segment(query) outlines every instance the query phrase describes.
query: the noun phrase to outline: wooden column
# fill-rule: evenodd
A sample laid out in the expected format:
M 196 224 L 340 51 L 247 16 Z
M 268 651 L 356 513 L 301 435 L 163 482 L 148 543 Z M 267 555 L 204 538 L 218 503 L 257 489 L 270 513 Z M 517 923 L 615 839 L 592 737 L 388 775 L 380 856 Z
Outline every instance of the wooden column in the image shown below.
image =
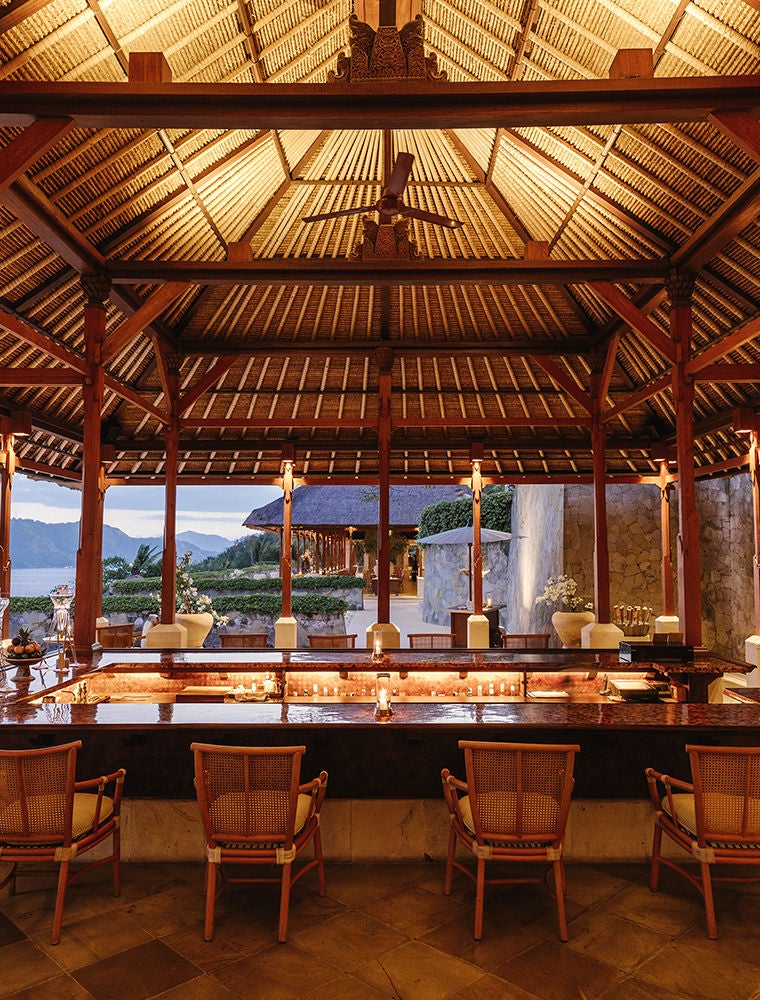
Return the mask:
M 391 360 L 390 356 L 382 360 L 379 378 L 379 410 L 378 433 L 379 468 L 378 525 L 377 535 L 378 549 L 378 568 L 377 591 L 378 602 L 377 621 L 381 623 L 390 623 L 390 541 L 389 537 L 390 523 L 390 454 L 391 432 Z
M 676 423 L 679 511 L 679 534 L 677 550 L 678 592 L 678 610 L 681 629 L 687 644 L 699 646 L 702 642 L 701 571 L 699 525 L 695 493 L 693 413 L 694 407 L 694 381 L 685 373 L 690 354 L 692 327 L 691 298 L 693 287 L 693 276 L 672 270 L 668 275 L 666 286 L 670 299 L 670 331 L 675 347 L 675 361 L 672 372 L 672 389 Z
M 180 422 L 178 416 L 179 376 L 180 356 L 173 354 L 165 355 L 167 402 L 170 413 L 170 419 L 165 431 L 165 504 L 162 564 L 161 613 L 161 624 L 168 625 L 174 623 L 176 611 L 177 551 L 176 544 L 176 523 Z
M 283 476 L 282 484 L 284 504 L 283 509 L 283 530 L 281 556 L 282 605 L 282 618 L 288 618 L 292 617 L 292 504 L 293 482 L 293 455 L 283 449 L 283 457 L 281 465 Z
M 673 569 L 671 554 L 670 505 L 670 496 L 673 486 L 668 481 L 669 469 L 667 461 L 662 461 L 660 465 L 659 483 L 660 491 L 661 547 L 661 575 L 662 607 L 661 614 L 669 617 L 675 615 L 675 607 Z
M 482 485 L 481 469 L 482 449 L 473 448 L 471 463 L 472 467 L 472 478 L 471 483 L 473 510 L 473 532 L 472 563 L 471 570 L 473 611 L 474 615 L 482 615 L 483 605 L 483 584 L 482 561 L 481 528 L 481 507 Z
M 102 613 L 102 544 L 105 483 L 101 457 L 101 415 L 103 403 L 104 377 L 102 362 L 102 351 L 106 328 L 106 303 L 110 290 L 110 281 L 106 276 L 98 274 L 91 275 L 83 274 L 80 279 L 86 298 L 84 309 L 84 340 L 86 357 L 89 371 L 83 385 L 83 407 L 82 492 L 79 543 L 76 560 L 76 601 L 74 617 L 74 644 L 77 657 L 91 657 L 95 636 L 95 621 Z
M 754 635 L 760 635 L 760 457 L 758 452 L 760 436 L 756 427 L 750 433 L 749 469 L 751 477 L 753 510 L 754 547 L 753 560 L 754 629 Z
M 9 428 L 9 420 L 3 417 L 0 426 L 2 437 L 2 452 L 0 452 L 0 596 L 10 598 L 11 572 L 10 544 L 12 481 L 15 470 L 15 455 L 14 440 Z M 9 638 L 9 609 L 7 607 L 0 623 L 0 638 Z
M 605 430 L 601 418 L 602 402 L 600 389 L 602 376 L 600 371 L 592 371 L 591 381 L 593 408 L 591 426 L 594 504 L 594 578 L 595 610 L 597 622 L 607 624 L 611 622 L 611 614 L 608 533 L 606 502 Z

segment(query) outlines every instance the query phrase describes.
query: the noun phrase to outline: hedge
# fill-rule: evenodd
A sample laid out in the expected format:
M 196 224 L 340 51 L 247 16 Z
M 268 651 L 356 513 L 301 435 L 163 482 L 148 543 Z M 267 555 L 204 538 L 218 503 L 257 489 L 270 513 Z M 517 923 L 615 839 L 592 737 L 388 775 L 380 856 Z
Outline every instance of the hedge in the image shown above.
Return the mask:
M 201 574 L 193 577 L 195 585 L 200 589 L 220 592 L 245 593 L 282 592 L 282 579 L 277 577 L 251 579 L 247 577 L 215 577 L 210 580 Z M 352 588 L 363 588 L 365 582 L 359 577 L 307 576 L 293 580 L 293 588 L 298 590 L 319 591 Z M 110 586 L 113 591 L 122 595 L 146 594 L 160 591 L 161 582 L 160 578 L 133 578 L 116 581 Z
M 264 594 L 247 595 L 223 595 L 213 600 L 213 607 L 220 614 L 231 612 L 257 613 L 267 615 L 280 615 L 282 610 L 281 594 Z M 123 613 L 136 615 L 160 611 L 160 601 L 148 595 L 136 596 L 119 595 L 103 598 L 103 615 Z M 310 614 L 340 614 L 349 611 L 349 604 L 344 600 L 319 594 L 295 595 L 292 600 L 293 613 Z M 10 600 L 11 613 L 22 613 L 28 611 L 53 612 L 49 598 L 18 597 Z

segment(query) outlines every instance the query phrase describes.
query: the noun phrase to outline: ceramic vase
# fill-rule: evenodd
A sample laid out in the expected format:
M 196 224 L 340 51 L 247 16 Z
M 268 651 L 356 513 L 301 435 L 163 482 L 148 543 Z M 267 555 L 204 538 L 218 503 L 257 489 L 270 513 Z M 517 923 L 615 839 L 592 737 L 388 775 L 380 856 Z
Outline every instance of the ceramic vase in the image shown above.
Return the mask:
M 595 614 L 590 611 L 556 611 L 552 616 L 552 624 L 560 639 L 564 648 L 576 648 L 581 646 L 581 631 L 586 625 L 595 621 Z
M 175 616 L 175 623 L 184 625 L 187 630 L 187 643 L 189 648 L 201 648 L 213 625 L 213 616 L 208 612 L 200 612 L 198 613 L 177 613 Z

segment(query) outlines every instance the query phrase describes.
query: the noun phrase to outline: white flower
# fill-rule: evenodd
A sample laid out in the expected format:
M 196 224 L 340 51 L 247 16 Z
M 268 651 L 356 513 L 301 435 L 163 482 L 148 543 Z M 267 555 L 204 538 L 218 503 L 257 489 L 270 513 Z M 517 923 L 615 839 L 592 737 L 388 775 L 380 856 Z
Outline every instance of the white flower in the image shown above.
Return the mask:
M 579 610 L 581 606 L 588 610 L 593 609 L 593 602 L 588 601 L 586 597 L 578 594 L 578 584 L 572 577 L 563 574 L 557 577 L 548 577 L 543 593 L 535 599 L 535 604 L 543 604 L 556 608 L 566 605 L 573 611 Z

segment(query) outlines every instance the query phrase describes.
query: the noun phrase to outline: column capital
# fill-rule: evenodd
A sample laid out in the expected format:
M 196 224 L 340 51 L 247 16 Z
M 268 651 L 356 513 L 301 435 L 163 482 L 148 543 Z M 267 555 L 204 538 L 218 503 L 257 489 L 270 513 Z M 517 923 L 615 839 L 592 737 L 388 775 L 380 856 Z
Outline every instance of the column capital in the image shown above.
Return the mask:
M 80 283 L 86 298 L 86 305 L 103 307 L 110 294 L 111 288 L 111 280 L 104 272 L 93 272 L 91 273 L 82 273 L 80 276 Z
M 694 274 L 690 271 L 681 270 L 677 268 L 669 268 L 665 280 L 665 287 L 670 300 L 670 308 L 691 305 L 695 281 Z
M 376 347 L 374 353 L 375 359 L 381 374 L 391 374 L 394 356 L 392 348 L 388 347 Z

